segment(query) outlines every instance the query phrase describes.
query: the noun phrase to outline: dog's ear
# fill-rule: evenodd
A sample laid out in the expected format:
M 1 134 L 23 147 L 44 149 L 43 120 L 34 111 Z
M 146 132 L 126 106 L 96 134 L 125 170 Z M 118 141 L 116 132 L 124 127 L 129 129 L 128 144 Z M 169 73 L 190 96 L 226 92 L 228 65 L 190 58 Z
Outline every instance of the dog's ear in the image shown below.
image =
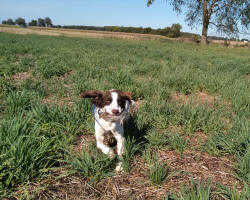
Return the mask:
M 132 99 L 132 93 L 129 91 L 125 92 L 123 92 L 123 98 L 131 103 Z
M 91 98 L 91 101 L 95 106 L 100 107 L 101 100 L 103 96 L 104 93 L 102 91 L 90 90 L 91 91 L 86 91 L 80 94 L 80 97 L 83 98 Z
M 94 90 L 88 90 L 90 91 L 86 91 L 80 94 L 80 97 L 83 98 L 101 98 L 103 96 L 103 92 Z

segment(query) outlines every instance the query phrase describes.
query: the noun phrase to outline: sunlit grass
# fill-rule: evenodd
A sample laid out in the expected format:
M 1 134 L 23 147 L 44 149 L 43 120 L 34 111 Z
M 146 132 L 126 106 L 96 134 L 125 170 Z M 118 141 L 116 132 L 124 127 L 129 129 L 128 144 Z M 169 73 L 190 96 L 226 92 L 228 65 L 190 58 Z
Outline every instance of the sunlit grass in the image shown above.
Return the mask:
M 9 197 L 20 187 L 39 178 L 49 176 L 48 171 L 59 166 L 67 166 L 69 173 L 78 173 L 89 180 L 97 181 L 114 174 L 115 162 L 101 154 L 92 146 L 87 150 L 76 154 L 72 149 L 76 136 L 93 133 L 94 124 L 91 104 L 87 101 L 78 99 L 80 92 L 91 89 L 106 90 L 113 88 L 132 92 L 134 100 L 141 102 L 126 128 L 125 132 L 128 139 L 125 144 L 125 153 L 122 160 L 125 173 L 130 173 L 134 167 L 136 157 L 143 158 L 148 165 L 144 173 L 154 186 L 163 184 L 169 176 L 169 167 L 157 161 L 153 164 L 150 152 L 161 151 L 175 151 L 181 154 L 192 146 L 185 138 L 185 136 L 193 137 L 198 132 L 204 133 L 208 140 L 200 145 L 200 150 L 215 156 L 232 156 L 236 161 L 234 175 L 242 183 L 249 183 L 249 158 L 250 138 L 249 134 L 250 98 L 250 81 L 249 77 L 250 69 L 250 53 L 248 48 L 226 48 L 213 45 L 202 46 L 164 40 L 144 41 L 133 41 L 102 39 L 88 39 L 26 35 L 19 35 L 0 33 L 0 165 L 0 198 Z M 208 199 L 214 194 L 209 184 L 203 182 L 198 184 L 193 183 L 192 187 L 183 189 L 179 199 L 201 198 Z M 220 99 L 208 104 L 195 102 L 181 103 L 172 99 L 171 94 L 182 94 L 185 98 L 203 90 L 210 95 Z M 231 189 L 222 188 L 220 193 L 225 196 L 236 195 L 236 199 L 241 199 L 235 188 Z M 23 72 L 27 72 L 29 77 L 21 77 Z M 171 127 L 179 127 L 178 131 L 172 131 Z

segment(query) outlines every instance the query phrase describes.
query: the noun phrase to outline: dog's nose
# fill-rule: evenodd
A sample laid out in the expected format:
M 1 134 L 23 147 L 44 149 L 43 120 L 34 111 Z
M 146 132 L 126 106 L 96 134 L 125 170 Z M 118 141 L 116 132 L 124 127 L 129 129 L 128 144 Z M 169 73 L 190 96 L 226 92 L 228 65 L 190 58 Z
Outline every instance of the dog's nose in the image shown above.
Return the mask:
M 112 112 L 114 114 L 118 114 L 119 112 L 119 110 L 117 109 L 113 109 Z

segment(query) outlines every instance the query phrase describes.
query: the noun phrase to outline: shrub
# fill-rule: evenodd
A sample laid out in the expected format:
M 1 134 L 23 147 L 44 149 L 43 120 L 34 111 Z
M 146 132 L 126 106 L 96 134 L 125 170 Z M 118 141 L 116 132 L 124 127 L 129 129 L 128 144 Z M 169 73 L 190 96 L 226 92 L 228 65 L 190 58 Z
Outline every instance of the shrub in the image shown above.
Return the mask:
M 201 37 L 200 36 L 196 34 L 192 34 L 192 38 L 191 36 L 192 41 L 194 41 L 196 43 L 200 43 L 201 39 Z

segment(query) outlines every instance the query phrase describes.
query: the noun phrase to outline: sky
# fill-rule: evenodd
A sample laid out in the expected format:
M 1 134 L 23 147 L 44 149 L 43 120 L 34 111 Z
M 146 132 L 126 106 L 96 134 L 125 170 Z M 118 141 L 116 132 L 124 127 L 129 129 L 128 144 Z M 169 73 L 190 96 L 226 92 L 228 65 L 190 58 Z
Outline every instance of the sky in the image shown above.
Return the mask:
M 156 0 L 153 5 L 147 8 L 147 0 L 0 0 L 0 22 L 9 18 L 15 19 L 19 17 L 23 18 L 28 22 L 33 19 L 49 17 L 54 25 L 75 25 L 98 26 L 126 26 L 141 27 L 162 28 L 170 26 L 174 23 L 179 23 L 183 26 L 181 31 L 186 32 L 198 33 L 201 34 L 201 26 L 191 29 L 185 21 L 185 17 L 184 13 L 177 15 L 166 2 L 166 0 Z M 215 31 L 210 31 L 208 35 L 216 35 Z

